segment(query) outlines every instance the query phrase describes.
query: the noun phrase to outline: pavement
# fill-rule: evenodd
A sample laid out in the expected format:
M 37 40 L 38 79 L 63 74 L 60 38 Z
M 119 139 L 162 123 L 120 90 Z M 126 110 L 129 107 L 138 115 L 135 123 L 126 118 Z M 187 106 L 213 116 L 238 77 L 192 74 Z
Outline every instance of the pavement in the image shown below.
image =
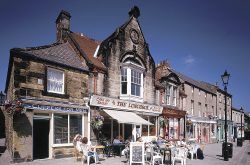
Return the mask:
M 237 147 L 236 143 L 233 143 L 233 157 L 228 159 L 230 160 L 228 161 L 224 161 L 222 155 L 222 144 L 220 143 L 208 144 L 207 143 L 204 149 L 204 160 L 194 159 L 193 160 L 187 159 L 187 165 L 250 165 L 250 141 L 247 140 L 243 143 L 245 144 L 241 147 Z M 31 162 L 15 163 L 10 163 L 11 161 L 10 157 L 7 150 L 2 154 L 0 156 L 0 165 L 7 165 L 11 164 L 18 165 L 59 165 L 63 164 L 70 165 L 82 165 L 81 161 L 76 161 L 76 159 L 72 157 L 71 158 L 49 159 L 45 159 L 35 160 Z M 100 159 L 100 165 L 127 165 L 129 164 L 124 156 L 118 157 L 120 156 L 115 156 L 117 157 L 111 157 L 104 159 Z M 0 138 L 0 147 L 3 143 Z M 175 164 L 179 164 L 181 163 L 177 163 Z

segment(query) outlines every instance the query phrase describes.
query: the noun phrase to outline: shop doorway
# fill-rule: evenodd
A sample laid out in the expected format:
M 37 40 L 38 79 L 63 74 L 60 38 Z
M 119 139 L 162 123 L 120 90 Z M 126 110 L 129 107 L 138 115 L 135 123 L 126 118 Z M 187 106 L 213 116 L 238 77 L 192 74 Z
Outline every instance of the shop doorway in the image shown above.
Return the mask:
M 49 156 L 49 134 L 50 120 L 48 119 L 34 118 L 33 121 L 33 159 L 41 159 L 48 158 Z

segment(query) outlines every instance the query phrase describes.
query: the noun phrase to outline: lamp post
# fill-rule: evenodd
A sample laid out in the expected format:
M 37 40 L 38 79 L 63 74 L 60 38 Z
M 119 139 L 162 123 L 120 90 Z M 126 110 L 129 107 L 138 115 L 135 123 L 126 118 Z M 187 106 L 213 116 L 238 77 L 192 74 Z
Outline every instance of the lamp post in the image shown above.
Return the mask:
M 226 72 L 228 71 L 225 71 L 223 75 L 221 75 L 222 80 L 223 82 L 225 94 L 225 123 L 224 127 L 225 133 L 225 145 L 223 149 L 224 157 L 224 161 L 228 161 L 228 152 L 227 137 L 227 131 L 228 127 L 227 122 L 227 89 L 228 81 L 230 76 L 231 75 Z
M 240 108 L 241 114 L 241 147 L 243 145 L 242 132 L 243 134 L 242 122 L 243 108 L 242 107 Z

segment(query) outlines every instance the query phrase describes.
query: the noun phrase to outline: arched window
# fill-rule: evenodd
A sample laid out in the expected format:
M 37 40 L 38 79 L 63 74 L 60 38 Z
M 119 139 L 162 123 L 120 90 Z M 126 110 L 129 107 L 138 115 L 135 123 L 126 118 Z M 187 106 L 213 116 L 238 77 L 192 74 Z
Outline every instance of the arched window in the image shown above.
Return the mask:
M 143 101 L 143 73 L 145 69 L 144 68 L 138 60 L 130 58 L 126 58 L 121 65 L 121 88 L 120 86 L 121 91 L 120 93 L 121 99 L 125 99 L 137 101 Z

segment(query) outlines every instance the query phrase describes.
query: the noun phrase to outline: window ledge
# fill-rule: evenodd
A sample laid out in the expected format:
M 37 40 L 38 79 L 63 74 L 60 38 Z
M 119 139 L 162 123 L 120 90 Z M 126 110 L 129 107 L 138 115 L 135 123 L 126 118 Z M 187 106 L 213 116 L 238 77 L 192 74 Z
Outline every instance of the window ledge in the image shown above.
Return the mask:
M 143 102 L 143 98 L 141 97 L 132 96 L 126 95 L 122 95 L 121 94 L 120 99 L 124 100 L 133 101 L 139 102 Z
M 53 144 L 52 147 L 67 147 L 70 146 L 68 147 L 73 146 L 73 143 L 66 143 L 64 144 Z
M 42 94 L 44 96 L 50 96 L 55 97 L 68 99 L 69 97 L 69 95 L 65 94 L 51 93 L 52 92 L 43 91 Z

